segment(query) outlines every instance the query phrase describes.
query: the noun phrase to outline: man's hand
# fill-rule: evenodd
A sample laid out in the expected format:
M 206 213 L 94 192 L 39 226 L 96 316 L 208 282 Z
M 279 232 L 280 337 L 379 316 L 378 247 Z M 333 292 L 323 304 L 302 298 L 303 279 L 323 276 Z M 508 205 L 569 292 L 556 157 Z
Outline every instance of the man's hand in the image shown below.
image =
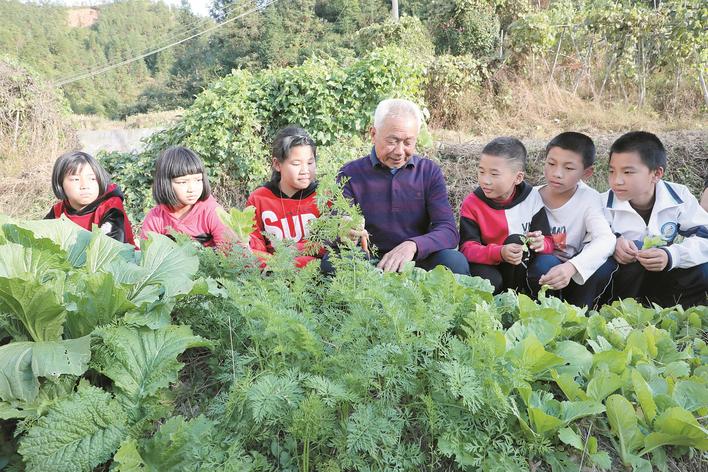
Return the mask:
M 405 241 L 400 244 L 384 255 L 384 256 L 376 266 L 386 272 L 400 272 L 406 262 L 412 261 L 417 251 L 417 246 L 415 242 L 411 241 Z
M 541 252 L 544 247 L 544 239 L 543 235 L 541 231 L 535 231 L 526 233 L 527 241 L 527 245 L 529 249 L 535 252 Z
M 517 265 L 522 262 L 523 254 L 523 246 L 519 244 L 513 243 L 503 245 L 501 252 L 501 256 L 503 260 L 513 265 Z
M 539 285 L 549 285 L 554 290 L 562 289 L 568 285 L 572 277 L 578 271 L 571 262 L 566 262 L 553 267 L 539 279 Z
M 616 261 L 621 264 L 629 264 L 634 262 L 637 260 L 637 256 L 638 250 L 634 242 L 634 241 L 620 237 L 617 239 L 616 244 L 615 250 L 613 255 Z
M 669 262 L 667 253 L 663 250 L 658 248 L 652 248 L 645 250 L 641 250 L 637 252 L 636 260 L 647 270 L 656 272 L 664 270 L 668 263 Z

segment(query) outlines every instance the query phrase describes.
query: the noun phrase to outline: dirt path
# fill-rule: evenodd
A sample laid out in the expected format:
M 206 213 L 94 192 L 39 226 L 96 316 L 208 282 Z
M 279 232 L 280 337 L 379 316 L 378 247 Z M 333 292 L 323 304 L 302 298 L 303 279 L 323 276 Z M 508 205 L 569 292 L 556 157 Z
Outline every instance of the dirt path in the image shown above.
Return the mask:
M 118 129 L 98 130 L 80 130 L 77 132 L 81 147 L 81 150 L 95 156 L 100 151 L 118 151 L 123 152 L 140 151 L 144 148 L 144 144 L 143 140 L 155 132 L 161 130 L 161 128 L 146 128 L 124 129 L 116 128 Z

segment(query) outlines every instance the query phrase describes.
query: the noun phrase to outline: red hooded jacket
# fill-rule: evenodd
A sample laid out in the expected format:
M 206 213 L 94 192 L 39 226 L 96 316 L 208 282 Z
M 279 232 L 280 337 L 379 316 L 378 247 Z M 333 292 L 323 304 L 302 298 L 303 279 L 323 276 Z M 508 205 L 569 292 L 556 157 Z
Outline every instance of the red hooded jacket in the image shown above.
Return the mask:
M 73 209 L 66 200 L 56 202 L 44 219 L 58 219 L 62 214 L 72 221 L 86 230 L 91 231 L 94 224 L 100 227 L 107 235 L 120 242 L 135 245 L 131 224 L 125 211 L 123 204 L 124 197 L 117 184 L 111 183 L 104 194 L 100 196 L 93 202 L 79 211 Z
M 317 184 L 313 182 L 308 188 L 298 191 L 291 198 L 284 194 L 279 188 L 277 183 L 269 182 L 256 190 L 248 197 L 247 205 L 256 207 L 256 228 L 250 237 L 249 246 L 256 253 L 273 253 L 274 249 L 269 239 L 289 239 L 294 241 L 299 251 L 305 249 L 309 232 L 308 222 L 321 216 L 316 203 L 316 192 Z M 300 255 L 295 257 L 296 267 L 301 267 L 318 258 L 312 256 Z M 319 257 L 324 254 L 324 250 L 320 252 Z

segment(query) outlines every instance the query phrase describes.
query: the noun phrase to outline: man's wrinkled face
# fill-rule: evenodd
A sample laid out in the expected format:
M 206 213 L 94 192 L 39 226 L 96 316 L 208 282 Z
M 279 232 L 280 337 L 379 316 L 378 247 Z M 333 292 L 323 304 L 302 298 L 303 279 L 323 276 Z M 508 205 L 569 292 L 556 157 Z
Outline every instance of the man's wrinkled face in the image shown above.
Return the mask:
M 385 166 L 391 169 L 398 169 L 403 167 L 415 153 L 416 143 L 419 132 L 419 128 L 418 121 L 412 116 L 390 116 L 385 118 L 382 124 L 379 128 L 372 127 L 370 132 L 377 156 L 380 162 Z

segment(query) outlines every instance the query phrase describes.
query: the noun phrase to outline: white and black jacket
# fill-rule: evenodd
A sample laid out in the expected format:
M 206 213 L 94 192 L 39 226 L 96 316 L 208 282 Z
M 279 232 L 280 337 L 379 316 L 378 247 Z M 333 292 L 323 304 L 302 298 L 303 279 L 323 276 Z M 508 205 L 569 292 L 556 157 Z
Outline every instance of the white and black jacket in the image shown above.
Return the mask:
M 667 270 L 678 268 L 690 268 L 708 262 L 708 213 L 702 208 L 686 186 L 661 180 L 656 185 L 655 202 L 648 223 L 633 209 L 628 201 L 619 200 L 611 189 L 602 195 L 605 206 L 605 215 L 609 222 L 613 232 L 618 236 L 633 240 L 641 240 L 646 236 L 661 236 L 668 244 L 663 248 L 669 256 Z M 675 239 L 679 235 L 683 237 L 682 241 L 674 244 Z

